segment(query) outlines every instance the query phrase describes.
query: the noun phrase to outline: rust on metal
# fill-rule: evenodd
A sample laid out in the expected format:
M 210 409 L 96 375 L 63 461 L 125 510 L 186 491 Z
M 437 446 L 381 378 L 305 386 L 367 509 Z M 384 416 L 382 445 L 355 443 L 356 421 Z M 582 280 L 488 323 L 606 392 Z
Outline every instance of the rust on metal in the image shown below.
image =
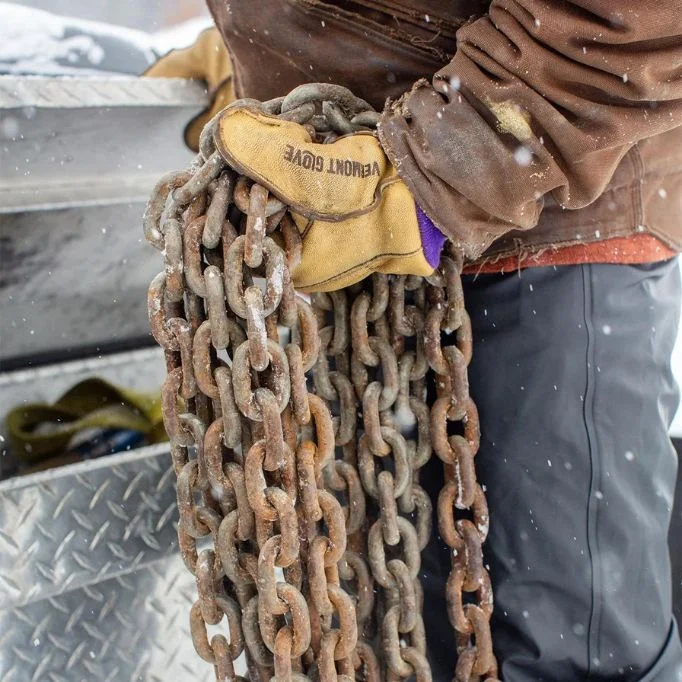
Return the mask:
M 420 483 L 420 471 L 434 453 L 443 461 L 444 484 L 437 503 L 438 528 L 451 553 L 452 565 L 445 596 L 458 658 L 453 675 L 458 682 L 497 681 L 490 628 L 494 597 L 481 551 L 489 530 L 485 493 L 476 480 L 475 459 L 480 439 L 477 409 L 469 394 L 467 371 L 472 352 L 471 327 L 461 286 L 462 259 L 452 249 L 431 278 L 377 275 L 345 290 L 305 298 L 294 292 L 290 272 L 301 259 L 301 238 L 288 209 L 260 185 L 232 170 L 216 149 L 213 120 L 202 133 L 199 155 L 190 170 L 168 174 L 157 184 L 143 223 L 147 241 L 163 252 L 164 270 L 151 283 L 148 300 L 152 334 L 165 351 L 169 374 L 163 388 L 164 422 L 171 441 L 180 515 L 179 542 L 185 563 L 196 579 L 198 597 L 189 615 L 191 636 L 199 657 L 213 665 L 218 682 L 240 680 L 237 661 L 244 655 L 248 679 L 261 682 L 431 680 L 422 610 L 421 555 L 431 535 L 433 504 Z M 263 111 L 305 125 L 320 143 L 376 126 L 377 113 L 346 90 L 326 84 L 303 86 L 284 98 L 261 104 Z M 209 639 L 208 625 L 223 630 Z

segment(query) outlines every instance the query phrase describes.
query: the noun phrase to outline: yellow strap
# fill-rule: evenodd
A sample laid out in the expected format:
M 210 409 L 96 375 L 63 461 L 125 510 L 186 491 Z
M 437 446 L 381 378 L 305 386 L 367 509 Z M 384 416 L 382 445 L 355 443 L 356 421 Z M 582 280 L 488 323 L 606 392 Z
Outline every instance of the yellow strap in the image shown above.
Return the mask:
M 86 429 L 92 428 L 133 430 L 146 434 L 151 443 L 167 440 L 162 424 L 161 401 L 158 393 L 145 393 L 122 388 L 98 378 L 92 378 L 79 383 L 70 389 L 53 404 L 31 404 L 18 407 L 9 412 L 6 419 L 11 450 L 16 457 L 23 460 L 34 462 L 63 452 L 74 435 Z M 41 426 L 49 425 L 49 431 L 40 431 Z

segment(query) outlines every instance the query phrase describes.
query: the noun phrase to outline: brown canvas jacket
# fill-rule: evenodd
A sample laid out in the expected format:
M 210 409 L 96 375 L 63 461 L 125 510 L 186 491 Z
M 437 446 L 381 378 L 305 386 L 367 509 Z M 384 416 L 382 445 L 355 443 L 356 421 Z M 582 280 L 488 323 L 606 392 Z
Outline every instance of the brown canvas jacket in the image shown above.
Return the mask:
M 207 0 L 231 54 L 237 95 L 266 99 L 282 95 L 303 82 L 326 81 L 342 84 L 380 109 L 386 104 L 379 133 L 383 146 L 429 217 L 474 260 L 571 244 L 592 242 L 644 232 L 657 236 L 677 251 L 682 249 L 682 0 L 332 0 Z

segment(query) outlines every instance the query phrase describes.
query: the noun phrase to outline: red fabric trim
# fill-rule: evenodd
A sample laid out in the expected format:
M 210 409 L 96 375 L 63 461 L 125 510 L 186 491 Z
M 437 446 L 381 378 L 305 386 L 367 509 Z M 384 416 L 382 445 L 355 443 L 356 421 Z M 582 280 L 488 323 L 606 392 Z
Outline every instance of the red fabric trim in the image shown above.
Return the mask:
M 549 249 L 521 256 L 509 256 L 496 261 L 465 266 L 464 272 L 468 274 L 486 274 L 503 273 L 526 268 L 559 265 L 572 265 L 590 263 L 632 264 L 641 263 L 651 263 L 671 258 L 677 254 L 656 237 L 648 234 L 637 234 L 627 237 L 617 237 L 587 244 L 579 244 Z

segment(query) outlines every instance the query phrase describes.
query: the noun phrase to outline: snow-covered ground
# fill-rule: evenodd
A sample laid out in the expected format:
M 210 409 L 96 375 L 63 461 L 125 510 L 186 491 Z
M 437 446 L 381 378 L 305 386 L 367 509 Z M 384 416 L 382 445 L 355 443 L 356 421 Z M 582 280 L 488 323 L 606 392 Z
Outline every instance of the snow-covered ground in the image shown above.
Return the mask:
M 185 47 L 193 42 L 197 35 L 211 24 L 210 17 L 197 18 L 153 34 L 109 24 L 60 16 L 49 12 L 0 1 L 0 73 L 11 74 L 70 75 L 118 74 L 139 75 L 161 55 L 173 49 Z
M 156 59 L 149 36 L 142 32 L 101 23 L 59 16 L 51 13 L 0 1 L 0 70 L 9 74 L 80 75 L 110 73 L 138 74 Z

